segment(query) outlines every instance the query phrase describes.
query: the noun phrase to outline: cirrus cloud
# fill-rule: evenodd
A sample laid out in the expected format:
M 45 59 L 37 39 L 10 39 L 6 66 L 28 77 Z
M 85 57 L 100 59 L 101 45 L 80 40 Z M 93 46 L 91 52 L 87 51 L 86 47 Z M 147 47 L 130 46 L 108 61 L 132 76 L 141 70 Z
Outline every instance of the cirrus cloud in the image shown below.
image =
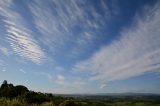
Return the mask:
M 9 43 L 10 47 L 13 49 L 14 53 L 22 57 L 27 60 L 31 61 L 37 64 L 41 63 L 41 61 L 45 58 L 45 54 L 40 47 L 38 43 L 39 42 L 35 40 L 33 36 L 34 33 L 26 26 L 27 22 L 23 16 L 18 12 L 11 8 L 14 4 L 15 3 L 11 0 L 6 0 L 8 1 L 2 0 L 0 3 L 0 16 L 4 17 L 3 18 L 3 21 L 6 32 L 5 40 Z
M 73 70 L 77 70 L 83 72 L 83 71 L 87 71 L 91 72 L 91 77 L 88 79 L 93 80 L 109 81 L 125 79 L 136 76 L 141 75 L 147 72 L 156 71 L 160 70 L 160 59 L 159 61 L 160 55 L 160 29 L 159 31 L 160 23 L 160 3 L 158 3 L 153 7 L 147 7 L 145 11 L 144 9 L 145 14 L 143 19 L 138 15 L 135 16 L 134 23 L 129 27 L 120 32 L 121 37 L 119 39 L 115 40 L 110 44 L 106 46 L 101 48 L 98 52 L 94 53 L 90 58 L 84 61 L 79 62 L 74 66 Z

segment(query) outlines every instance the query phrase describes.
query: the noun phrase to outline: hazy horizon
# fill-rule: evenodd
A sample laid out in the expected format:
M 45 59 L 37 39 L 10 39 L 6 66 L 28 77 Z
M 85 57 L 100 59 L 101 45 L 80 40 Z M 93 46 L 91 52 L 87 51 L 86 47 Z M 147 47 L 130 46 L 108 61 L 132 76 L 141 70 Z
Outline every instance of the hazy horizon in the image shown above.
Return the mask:
M 125 0 L 121 1 L 115 0 L 0 0 L 0 84 L 5 80 L 16 85 L 23 85 L 27 87 L 31 90 L 43 92 L 49 92 L 59 94 L 84 94 L 107 93 L 123 93 L 127 92 L 140 93 L 151 93 L 160 94 L 160 1 L 156 0 Z

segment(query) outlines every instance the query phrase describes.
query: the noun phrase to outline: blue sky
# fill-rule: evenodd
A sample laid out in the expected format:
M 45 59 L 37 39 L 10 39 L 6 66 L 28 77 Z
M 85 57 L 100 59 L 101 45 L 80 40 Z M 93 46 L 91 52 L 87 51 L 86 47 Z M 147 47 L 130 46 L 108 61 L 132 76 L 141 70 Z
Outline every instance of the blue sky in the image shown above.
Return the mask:
M 35 91 L 58 93 L 119 93 L 123 92 L 154 93 L 160 93 L 160 15 L 160 2 L 157 0 L 124 0 L 122 1 L 114 0 L 40 0 L 1 0 L 0 5 L 0 80 L 1 84 L 5 79 L 14 84 L 22 84 Z

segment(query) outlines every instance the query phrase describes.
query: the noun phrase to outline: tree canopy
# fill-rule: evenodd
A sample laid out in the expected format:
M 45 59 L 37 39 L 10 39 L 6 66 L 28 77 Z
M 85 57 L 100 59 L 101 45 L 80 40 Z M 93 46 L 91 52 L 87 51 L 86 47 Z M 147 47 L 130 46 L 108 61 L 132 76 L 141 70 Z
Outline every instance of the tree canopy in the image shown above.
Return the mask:
M 2 97 L 6 97 L 10 98 L 17 97 L 15 96 L 26 94 L 24 93 L 29 92 L 28 88 L 22 85 L 20 85 L 14 86 L 14 85 L 10 83 L 9 85 L 6 80 L 4 80 L 0 88 L 0 96 Z

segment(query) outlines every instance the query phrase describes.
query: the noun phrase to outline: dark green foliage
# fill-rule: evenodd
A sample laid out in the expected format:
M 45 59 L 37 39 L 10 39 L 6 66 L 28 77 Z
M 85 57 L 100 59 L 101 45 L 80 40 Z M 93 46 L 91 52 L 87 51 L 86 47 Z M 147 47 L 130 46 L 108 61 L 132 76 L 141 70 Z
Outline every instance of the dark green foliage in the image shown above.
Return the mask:
M 47 97 L 48 96 L 42 93 L 38 93 L 31 91 L 26 93 L 25 92 L 24 98 L 27 103 L 34 104 L 32 103 L 40 104 L 44 102 L 47 102 L 51 100 L 49 99 L 51 98 Z
M 7 85 L 7 80 L 4 80 L 3 83 L 5 85 Z
M 16 90 L 14 88 L 13 84 L 11 84 L 3 83 L 1 86 L 0 90 L 0 94 L 3 98 L 4 97 L 12 98 L 16 96 Z
M 76 102 L 69 100 L 67 102 L 66 100 L 64 104 L 66 105 L 64 106 L 78 106 L 76 103 Z
M 18 86 L 15 86 L 15 90 L 17 91 L 17 95 L 22 95 L 26 93 L 27 92 L 29 92 L 28 88 L 24 86 L 20 85 L 16 85 Z
M 26 87 L 21 85 L 15 86 L 12 84 L 8 84 L 6 80 L 4 80 L 4 81 L 0 88 L 0 97 L 14 98 L 15 97 L 19 95 L 22 95 L 26 93 L 26 92 L 30 92 L 29 91 Z

